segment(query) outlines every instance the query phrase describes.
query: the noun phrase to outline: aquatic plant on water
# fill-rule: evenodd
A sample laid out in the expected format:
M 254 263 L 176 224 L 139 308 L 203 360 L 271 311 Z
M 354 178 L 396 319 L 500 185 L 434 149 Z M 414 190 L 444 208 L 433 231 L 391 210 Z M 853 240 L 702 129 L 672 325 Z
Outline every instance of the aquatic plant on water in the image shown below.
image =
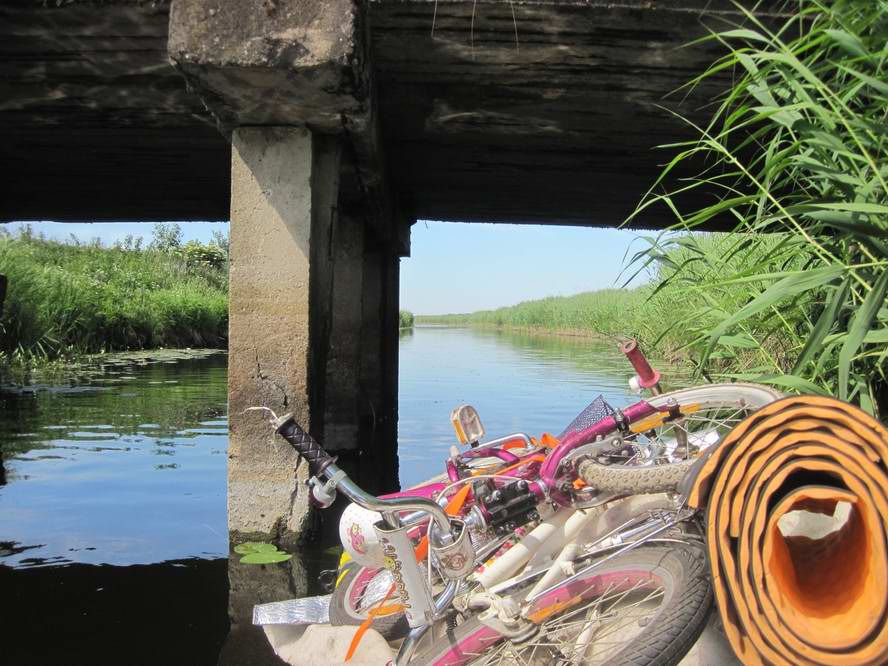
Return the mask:
M 257 542 L 248 542 L 234 546 L 234 552 L 242 556 L 239 561 L 244 564 L 272 564 L 286 561 L 292 558 L 291 554 L 279 550 L 274 544 Z
M 658 292 L 675 291 L 685 295 L 682 317 L 671 325 L 691 328 L 696 334 L 687 346 L 695 355 L 700 372 L 724 371 L 736 378 L 770 382 L 784 388 L 835 395 L 858 404 L 873 414 L 888 410 L 886 359 L 888 355 L 888 130 L 888 2 L 801 0 L 780 5 L 785 12 L 775 25 L 738 5 L 744 24 L 713 32 L 707 39 L 722 44 L 727 52 L 688 85 L 694 86 L 730 72 L 736 78 L 706 125 L 692 125 L 696 139 L 665 148 L 675 153 L 627 223 L 642 219 L 651 206 L 666 206 L 675 215 L 674 231 L 688 232 L 716 220 L 732 219 L 736 235 L 728 242 L 708 245 L 696 234 L 672 233 L 648 239 L 650 246 L 634 256 L 634 267 L 661 266 Z M 744 355 L 757 361 L 731 373 L 731 360 Z M 708 204 L 687 207 L 684 202 L 689 194 L 709 196 Z M 695 169 L 695 177 L 676 178 L 675 173 Z

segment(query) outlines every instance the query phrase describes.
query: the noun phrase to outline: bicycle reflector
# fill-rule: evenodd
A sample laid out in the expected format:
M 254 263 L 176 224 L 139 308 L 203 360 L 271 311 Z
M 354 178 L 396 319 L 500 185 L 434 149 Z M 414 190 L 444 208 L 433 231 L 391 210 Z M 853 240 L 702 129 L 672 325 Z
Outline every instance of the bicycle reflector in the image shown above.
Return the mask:
M 455 408 L 451 414 L 451 421 L 455 431 L 458 440 L 461 444 L 475 446 L 481 439 L 484 436 L 485 432 L 476 409 L 470 405 L 462 405 Z

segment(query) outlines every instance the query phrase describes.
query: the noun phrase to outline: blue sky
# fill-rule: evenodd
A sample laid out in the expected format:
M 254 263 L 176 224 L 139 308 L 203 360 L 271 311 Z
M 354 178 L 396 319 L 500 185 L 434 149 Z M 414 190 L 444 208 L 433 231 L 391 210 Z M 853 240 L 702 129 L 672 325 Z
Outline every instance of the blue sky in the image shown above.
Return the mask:
M 411 257 L 401 260 L 401 307 L 422 314 L 437 314 L 488 309 L 552 295 L 564 295 L 615 286 L 627 248 L 640 249 L 640 242 L 632 243 L 639 233 L 612 229 L 526 225 L 465 224 L 421 221 L 412 226 Z M 145 223 L 100 223 L 86 224 L 41 222 L 31 224 L 34 230 L 54 239 L 66 240 L 71 232 L 84 241 L 98 236 L 106 246 L 130 234 L 144 237 L 147 245 L 151 238 L 152 225 Z M 228 223 L 193 222 L 182 224 L 184 240 L 210 241 L 213 230 L 227 231 Z M 13 222 L 6 229 L 17 229 L 22 224 Z
M 614 286 L 622 268 L 627 247 L 633 252 L 642 247 L 640 240 L 632 243 L 639 233 L 625 230 L 533 225 L 465 224 L 420 221 L 412 227 L 411 257 L 401 260 L 401 308 L 420 314 L 436 314 L 466 312 L 497 307 L 553 295 L 566 295 Z

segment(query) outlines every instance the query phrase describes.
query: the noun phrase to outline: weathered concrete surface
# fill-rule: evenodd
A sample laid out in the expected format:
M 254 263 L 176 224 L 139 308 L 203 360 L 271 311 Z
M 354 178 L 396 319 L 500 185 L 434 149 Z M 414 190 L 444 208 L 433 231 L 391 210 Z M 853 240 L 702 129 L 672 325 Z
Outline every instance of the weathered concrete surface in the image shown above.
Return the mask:
M 359 445 L 360 415 L 367 399 L 361 384 L 360 372 L 361 364 L 360 352 L 362 316 L 365 227 L 362 220 L 354 216 L 344 215 L 341 211 L 335 222 L 331 239 L 334 274 L 329 294 L 331 318 L 331 328 L 326 366 L 326 388 L 324 422 L 324 446 L 336 450 L 355 450 Z
M 666 157 L 651 150 L 654 145 L 689 137 L 689 129 L 658 106 L 664 104 L 693 117 L 717 87 L 699 87 L 690 97 L 668 96 L 717 55 L 715 46 L 678 47 L 706 33 L 706 25 L 742 20 L 729 0 L 592 0 L 460 1 L 398 0 L 311 2 L 307 0 L 208 0 L 69 2 L 62 4 L 17 0 L 0 6 L 0 160 L 8 196 L 0 198 L 0 219 L 225 219 L 228 203 L 228 152 L 203 102 L 227 130 L 235 124 L 286 124 L 343 135 L 350 158 L 343 177 L 352 204 L 366 208 L 379 236 L 399 206 L 415 218 L 613 225 L 626 218 Z M 640 220 L 648 228 L 672 222 L 662 210 Z M 191 93 L 168 60 L 166 48 L 195 87 Z
M 306 531 L 309 515 L 305 499 L 306 487 L 293 481 L 296 453 L 284 443 L 273 438 L 266 414 L 243 411 L 251 406 L 265 406 L 280 414 L 292 411 L 300 423 L 310 429 L 314 424 L 310 407 L 309 382 L 311 348 L 310 293 L 313 227 L 332 224 L 333 208 L 321 210 L 323 189 L 336 193 L 335 182 L 321 183 L 313 172 L 314 150 L 310 132 L 292 128 L 241 128 L 233 134 L 231 170 L 232 188 L 230 243 L 229 424 L 229 526 L 240 535 L 275 533 L 280 536 Z M 298 477 L 301 483 L 307 476 L 302 465 Z
M 168 54 L 226 130 L 243 125 L 305 125 L 315 131 L 342 132 L 344 115 L 363 114 L 368 93 L 362 78 L 363 59 L 358 6 L 350 0 L 331 0 L 321 3 L 311 0 L 278 0 L 249 3 L 213 0 L 179 0 L 171 5 Z
M 232 154 L 229 369 L 229 527 L 236 541 L 253 534 L 273 535 L 287 542 L 309 535 L 318 527 L 309 508 L 304 465 L 294 481 L 295 453 L 271 433 L 266 413 L 245 410 L 256 405 L 270 408 L 279 415 L 290 412 L 369 489 L 380 493 L 397 488 L 397 308 L 399 256 L 386 244 L 379 244 L 360 216 L 339 214 L 341 147 L 339 140 L 296 128 L 256 127 L 234 130 Z
M 218 658 L 217 666 L 281 666 L 261 628 L 252 624 L 253 610 L 254 605 L 307 596 L 310 590 L 309 573 L 299 558 L 292 558 L 283 566 L 260 566 L 240 563 L 240 555 L 231 552 L 227 563 L 229 588 L 228 597 L 228 612 L 230 628 Z
M 50 2 L 14 0 L 0 4 L 0 177 L 0 219 L 59 220 L 228 220 L 230 148 L 198 96 L 188 92 L 180 75 L 169 65 L 167 53 L 169 2 L 159 2 Z

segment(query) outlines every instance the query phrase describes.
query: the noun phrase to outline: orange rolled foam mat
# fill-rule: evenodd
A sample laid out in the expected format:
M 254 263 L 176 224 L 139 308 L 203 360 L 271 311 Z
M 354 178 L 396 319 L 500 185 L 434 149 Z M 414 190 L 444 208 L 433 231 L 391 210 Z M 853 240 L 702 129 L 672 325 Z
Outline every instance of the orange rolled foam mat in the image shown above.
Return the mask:
M 888 512 L 888 429 L 861 410 L 832 398 L 798 396 L 778 400 L 752 414 L 733 429 L 703 465 L 688 498 L 691 506 L 705 511 L 706 539 L 718 607 L 734 652 L 744 664 L 825 664 L 848 665 L 888 663 L 888 557 L 886 553 Z

